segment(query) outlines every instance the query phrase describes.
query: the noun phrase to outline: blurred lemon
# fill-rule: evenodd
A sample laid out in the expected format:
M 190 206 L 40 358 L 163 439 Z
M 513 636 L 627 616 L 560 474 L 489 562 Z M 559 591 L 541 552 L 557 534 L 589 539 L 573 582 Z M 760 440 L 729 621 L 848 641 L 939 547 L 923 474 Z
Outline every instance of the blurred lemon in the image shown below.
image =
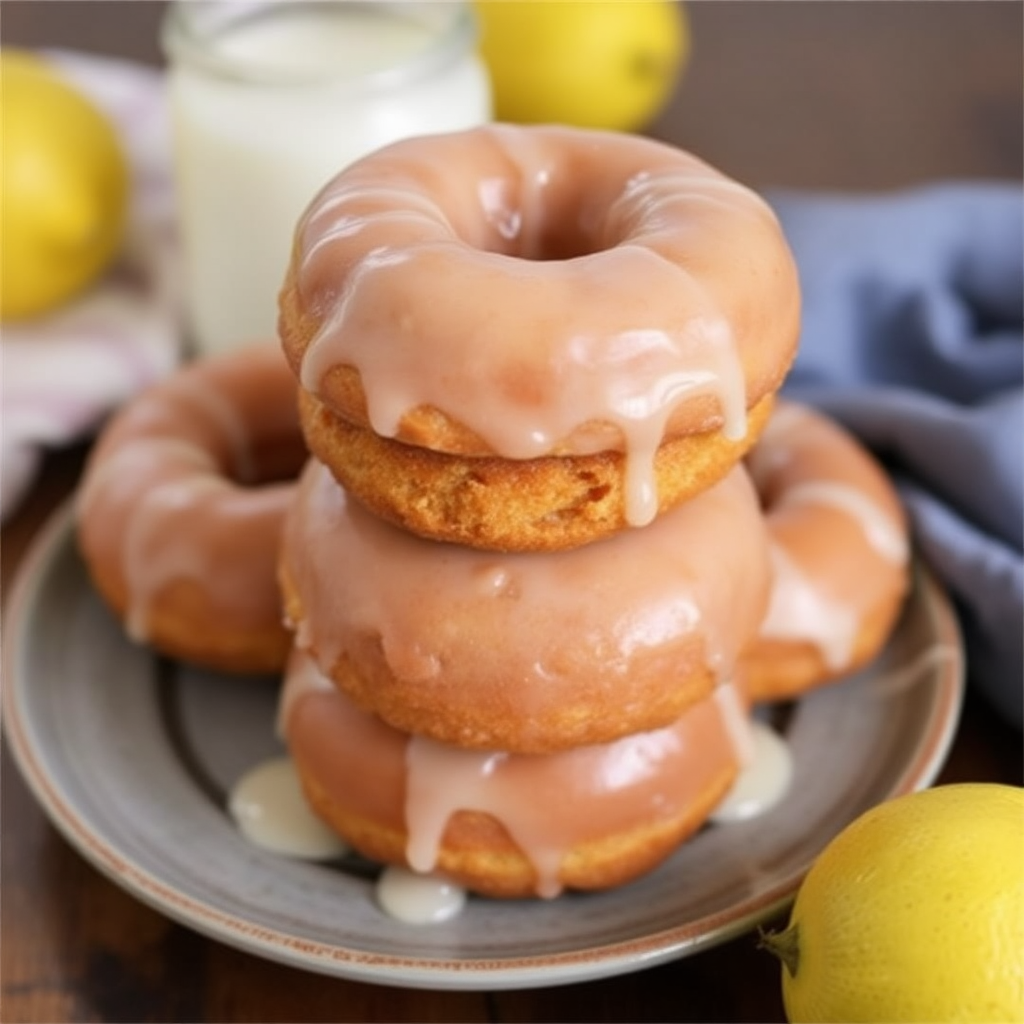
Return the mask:
M 0 50 L 0 74 L 2 78 L 2 204 L 0 218 L 0 320 L 31 318 L 61 305 L 85 289 L 108 266 L 120 247 L 124 230 L 128 188 L 127 164 L 113 125 L 91 102 L 41 59 L 19 50 Z
M 668 0 L 478 0 L 475 4 L 480 30 L 480 53 L 491 75 L 496 120 L 520 123 L 555 123 L 623 131 L 638 131 L 653 119 L 670 97 L 689 53 L 688 21 L 681 3 Z
M 1019 1022 L 1024 1020 L 1024 789 L 1005 785 L 975 783 L 943 786 L 891 800 L 863 814 L 826 847 L 801 885 L 786 931 L 763 937 L 764 944 L 783 959 L 783 995 L 787 1016 L 791 1022 Z

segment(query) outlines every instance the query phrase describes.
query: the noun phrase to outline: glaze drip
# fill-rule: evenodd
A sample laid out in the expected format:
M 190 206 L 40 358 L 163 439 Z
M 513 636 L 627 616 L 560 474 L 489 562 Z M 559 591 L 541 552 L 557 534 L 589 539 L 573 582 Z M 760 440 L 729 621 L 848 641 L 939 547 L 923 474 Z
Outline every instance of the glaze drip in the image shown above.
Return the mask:
M 892 485 L 868 452 L 837 424 L 803 405 L 779 401 L 756 446 L 745 459 L 763 504 L 770 535 L 774 578 L 771 601 L 760 635 L 767 640 L 812 644 L 833 675 L 855 663 L 865 622 L 876 614 L 892 615 L 907 584 L 906 568 L 910 557 L 905 516 Z
M 855 608 L 848 602 L 830 599 L 814 578 L 804 572 L 781 546 L 772 545 L 771 554 L 774 570 L 774 579 L 768 611 L 761 627 L 761 636 L 768 639 L 806 641 L 813 643 L 818 648 L 830 669 L 838 671 L 849 663 L 859 628 L 859 618 Z
M 798 296 L 794 266 L 774 216 L 758 196 L 687 154 L 657 143 L 603 133 L 491 125 L 470 132 L 397 144 L 351 167 L 326 187 L 301 220 L 296 237 L 296 288 L 319 323 L 297 362 L 303 386 L 340 415 L 365 415 L 333 406 L 331 370 L 338 365 L 358 370 L 368 425 L 379 435 L 403 439 L 403 418 L 417 409 L 435 408 L 470 431 L 489 452 L 517 460 L 614 448 L 627 453 L 627 520 L 645 526 L 657 511 L 653 456 L 667 436 L 720 429 L 732 440 L 745 436 L 747 410 L 778 384 L 795 349 Z
M 299 426 L 294 378 L 277 345 L 257 344 L 230 354 L 189 363 L 129 402 L 105 427 L 91 453 L 76 501 L 79 546 L 97 588 L 124 621 L 128 635 L 178 657 L 234 672 L 280 671 L 288 646 L 276 578 L 276 557 L 285 512 L 306 453 Z
M 547 755 L 522 755 L 499 751 L 466 750 L 395 730 L 357 707 L 338 690 L 308 680 L 319 671 L 307 656 L 294 654 L 283 694 L 285 737 L 298 765 L 325 797 L 325 806 L 344 832 L 344 820 L 371 820 L 405 833 L 404 857 L 413 870 L 426 874 L 445 869 L 445 850 L 459 834 L 459 817 L 469 811 L 498 821 L 533 869 L 535 894 L 549 898 L 561 892 L 565 859 L 570 851 L 619 833 L 674 820 L 711 787 L 738 770 L 736 716 L 743 713 L 740 699 L 705 698 L 668 727 L 627 736 L 607 744 L 589 745 Z M 544 794 L 558 794 L 558 799 L 538 798 Z
M 303 611 L 297 624 L 301 643 L 331 675 L 341 663 L 359 677 L 378 680 L 362 699 L 398 727 L 420 732 L 412 724 L 422 720 L 433 739 L 482 749 L 509 748 L 508 723 L 522 723 L 519 750 L 549 750 L 567 722 L 625 731 L 639 726 L 627 716 L 663 699 L 677 682 L 695 678 L 728 679 L 747 638 L 754 634 L 766 608 L 770 569 L 765 528 L 750 481 L 742 466 L 694 499 L 661 516 L 643 530 L 626 531 L 604 541 L 554 553 L 498 553 L 427 541 L 376 519 L 345 493 L 322 464 L 309 462 L 286 522 L 282 564 Z M 606 708 L 606 720 L 599 724 L 587 708 Z M 581 738 L 569 731 L 557 743 L 569 746 Z

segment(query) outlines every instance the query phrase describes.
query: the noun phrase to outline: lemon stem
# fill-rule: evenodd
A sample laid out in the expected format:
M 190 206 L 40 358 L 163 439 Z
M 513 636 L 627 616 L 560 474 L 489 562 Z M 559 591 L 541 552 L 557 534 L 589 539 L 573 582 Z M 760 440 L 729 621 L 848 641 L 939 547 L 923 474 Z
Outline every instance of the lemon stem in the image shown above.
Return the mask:
M 794 924 L 779 932 L 760 932 L 758 948 L 765 949 L 781 960 L 791 977 L 796 977 L 799 964 L 799 940 L 798 927 Z

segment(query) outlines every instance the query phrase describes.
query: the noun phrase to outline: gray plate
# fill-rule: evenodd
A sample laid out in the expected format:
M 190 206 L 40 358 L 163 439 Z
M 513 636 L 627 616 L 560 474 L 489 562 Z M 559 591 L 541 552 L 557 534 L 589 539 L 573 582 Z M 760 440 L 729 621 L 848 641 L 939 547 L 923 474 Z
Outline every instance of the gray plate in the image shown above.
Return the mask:
M 417 927 L 391 920 L 375 905 L 373 869 L 356 861 L 325 865 L 288 860 L 254 847 L 237 832 L 224 808 L 225 793 L 244 770 L 281 750 L 274 733 L 275 679 L 231 679 L 184 668 L 129 643 L 98 598 L 76 553 L 68 509 L 44 530 L 20 571 L 4 622 L 4 723 L 10 745 L 28 783 L 51 820 L 82 854 L 117 883 L 171 918 L 227 944 L 304 969 L 382 984 L 431 988 L 509 988 L 559 984 L 631 971 L 696 952 L 748 930 L 785 907 L 812 861 L 831 837 L 866 809 L 884 799 L 929 785 L 941 767 L 958 721 L 963 682 L 959 635 L 948 602 L 920 568 L 902 621 L 886 650 L 871 669 L 774 712 L 794 756 L 795 781 L 784 801 L 765 817 L 740 824 L 706 827 L 652 874 L 619 890 L 550 901 L 495 902 L 472 898 L 461 916 L 446 924 Z

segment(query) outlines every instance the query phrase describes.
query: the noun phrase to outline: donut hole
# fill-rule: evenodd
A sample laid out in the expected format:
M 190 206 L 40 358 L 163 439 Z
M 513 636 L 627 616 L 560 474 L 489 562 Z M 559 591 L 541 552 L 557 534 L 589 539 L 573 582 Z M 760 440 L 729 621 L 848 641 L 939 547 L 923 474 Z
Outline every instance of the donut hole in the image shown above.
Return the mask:
M 538 255 L 527 257 L 541 261 L 563 261 L 591 256 L 603 251 L 608 247 L 598 244 L 598 240 L 575 225 L 552 224 L 543 238 Z
M 474 229 L 458 232 L 461 241 L 480 251 L 535 262 L 556 262 L 588 257 L 614 247 L 603 242 L 594 231 L 569 219 L 560 219 L 545 211 L 534 212 L 530 217 L 517 210 L 514 218 L 503 214 L 500 226 L 491 221 L 480 232 L 479 225 L 473 225 Z M 514 221 L 514 229 L 508 226 Z
M 189 424 L 179 426 L 183 439 L 208 455 L 216 472 L 241 488 L 257 488 L 296 480 L 310 455 L 298 426 L 282 429 L 280 424 L 261 426 L 256 419 L 248 419 L 246 433 L 238 436 L 222 424 L 199 413 Z
M 309 457 L 309 452 L 301 436 L 290 435 L 265 438 L 254 455 L 255 471 L 251 480 L 235 480 L 243 486 L 261 486 L 292 481 L 297 478 Z
M 456 215 L 449 221 L 460 239 L 476 249 L 535 262 L 561 261 L 587 257 L 614 247 L 622 239 L 607 237 L 606 204 L 614 197 L 580 189 L 583 171 L 570 160 L 563 166 L 547 167 L 542 175 L 515 168 L 510 174 L 484 178 L 476 186 L 478 207 L 471 209 L 469 217 L 453 198 L 444 204 L 448 213 Z
M 536 241 L 520 255 L 526 259 L 539 262 L 565 261 L 592 256 L 613 247 L 604 243 L 596 230 L 581 222 L 579 217 L 565 217 L 563 213 L 558 216 L 553 212 L 558 208 L 552 205 L 550 212 L 546 211 L 539 216 L 536 228 L 525 233 L 527 238 L 535 235 Z
M 773 477 L 765 478 L 759 478 L 751 472 L 757 491 L 759 504 L 764 514 L 768 515 L 775 509 L 780 499 L 783 489 L 779 481 Z M 751 466 L 751 462 L 749 459 L 746 464 L 749 472 Z
M 310 456 L 298 420 L 297 385 L 283 358 L 279 364 L 275 347 L 244 352 L 239 360 L 218 358 L 205 367 L 199 365 L 170 384 L 163 412 L 162 432 L 190 442 L 208 454 L 221 474 L 238 486 L 255 488 L 295 480 Z

